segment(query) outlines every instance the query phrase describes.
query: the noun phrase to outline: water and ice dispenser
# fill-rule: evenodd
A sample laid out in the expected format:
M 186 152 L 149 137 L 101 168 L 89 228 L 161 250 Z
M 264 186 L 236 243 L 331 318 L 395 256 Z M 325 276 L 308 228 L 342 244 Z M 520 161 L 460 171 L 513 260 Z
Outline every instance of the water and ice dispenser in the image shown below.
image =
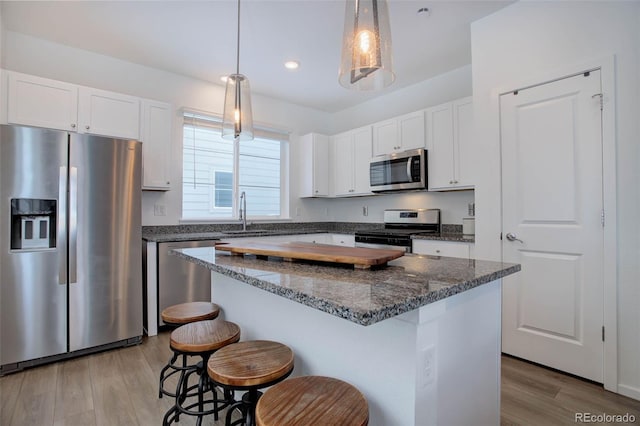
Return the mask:
M 56 248 L 56 236 L 57 200 L 33 199 L 11 199 L 11 250 L 26 250 Z

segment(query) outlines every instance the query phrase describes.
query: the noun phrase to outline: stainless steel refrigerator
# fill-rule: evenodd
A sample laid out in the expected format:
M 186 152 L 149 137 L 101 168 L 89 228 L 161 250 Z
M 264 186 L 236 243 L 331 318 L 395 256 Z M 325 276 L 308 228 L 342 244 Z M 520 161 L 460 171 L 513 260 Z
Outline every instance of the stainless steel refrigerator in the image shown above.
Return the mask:
M 115 346 L 137 343 L 142 336 L 141 206 L 141 142 L 122 140 L 43 129 L 0 125 L 0 374 L 60 358 Z

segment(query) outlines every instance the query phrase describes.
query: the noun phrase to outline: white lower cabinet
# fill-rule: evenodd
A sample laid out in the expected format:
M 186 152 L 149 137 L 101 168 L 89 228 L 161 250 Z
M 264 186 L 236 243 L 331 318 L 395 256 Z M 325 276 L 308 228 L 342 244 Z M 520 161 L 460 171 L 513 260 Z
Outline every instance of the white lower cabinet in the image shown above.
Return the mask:
M 349 247 L 355 247 L 355 236 L 352 234 L 328 234 L 331 238 L 330 242 L 327 242 L 330 244 Z
M 436 240 L 416 240 L 414 239 L 412 243 L 412 249 L 414 254 L 420 254 L 436 256 L 454 257 L 465 258 L 470 258 L 471 254 L 471 248 L 472 244 L 468 243 Z
M 252 237 L 232 238 L 224 239 L 224 240 L 235 243 L 239 242 L 252 241 L 258 240 L 264 242 L 289 242 L 298 241 L 322 244 L 338 245 L 342 246 L 355 247 L 355 236 L 348 234 L 313 233 L 315 234 L 295 234 L 271 236 Z

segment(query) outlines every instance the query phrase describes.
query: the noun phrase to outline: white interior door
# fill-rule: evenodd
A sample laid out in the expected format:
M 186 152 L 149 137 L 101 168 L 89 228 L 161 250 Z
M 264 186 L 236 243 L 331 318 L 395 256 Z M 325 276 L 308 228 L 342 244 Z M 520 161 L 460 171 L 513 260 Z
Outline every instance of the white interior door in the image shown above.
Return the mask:
M 503 279 L 503 352 L 599 382 L 603 382 L 603 292 L 602 151 L 600 94 L 601 90 L 600 71 L 594 71 L 501 96 L 502 191 L 503 201 L 503 257 L 506 262 L 521 263 L 522 272 Z

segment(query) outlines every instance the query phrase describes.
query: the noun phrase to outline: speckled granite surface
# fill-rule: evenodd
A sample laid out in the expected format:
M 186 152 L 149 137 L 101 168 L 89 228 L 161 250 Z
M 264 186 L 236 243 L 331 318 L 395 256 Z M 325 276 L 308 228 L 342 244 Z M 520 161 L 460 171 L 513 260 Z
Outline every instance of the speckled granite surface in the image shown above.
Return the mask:
M 387 267 L 374 270 L 356 270 L 351 267 L 329 266 L 308 262 L 286 262 L 276 258 L 265 260 L 250 256 L 233 256 L 210 247 L 174 250 L 175 255 L 204 266 L 211 270 L 272 293 L 365 326 L 393 317 L 514 273 L 520 270 L 520 265 L 459 258 L 437 257 L 417 255 L 406 255 L 389 263 Z
M 254 229 L 255 233 L 239 234 L 228 234 L 224 232 L 235 232 L 241 229 L 240 224 L 197 224 L 162 226 L 144 226 L 142 232 L 143 240 L 154 242 L 192 241 L 239 237 L 288 235 L 318 233 L 331 233 L 354 234 L 357 230 L 372 229 L 380 229 L 385 226 L 380 223 L 342 222 L 287 222 L 285 223 L 274 223 L 252 224 L 246 228 L 250 231 Z M 469 242 L 475 242 L 473 237 L 462 236 L 462 225 L 450 225 L 442 224 L 442 234 L 415 236 L 414 238 L 448 241 Z
M 439 234 L 419 234 L 412 236 L 412 239 L 435 240 L 445 241 L 460 242 L 475 243 L 475 235 L 464 235 L 461 233 L 441 233 Z

